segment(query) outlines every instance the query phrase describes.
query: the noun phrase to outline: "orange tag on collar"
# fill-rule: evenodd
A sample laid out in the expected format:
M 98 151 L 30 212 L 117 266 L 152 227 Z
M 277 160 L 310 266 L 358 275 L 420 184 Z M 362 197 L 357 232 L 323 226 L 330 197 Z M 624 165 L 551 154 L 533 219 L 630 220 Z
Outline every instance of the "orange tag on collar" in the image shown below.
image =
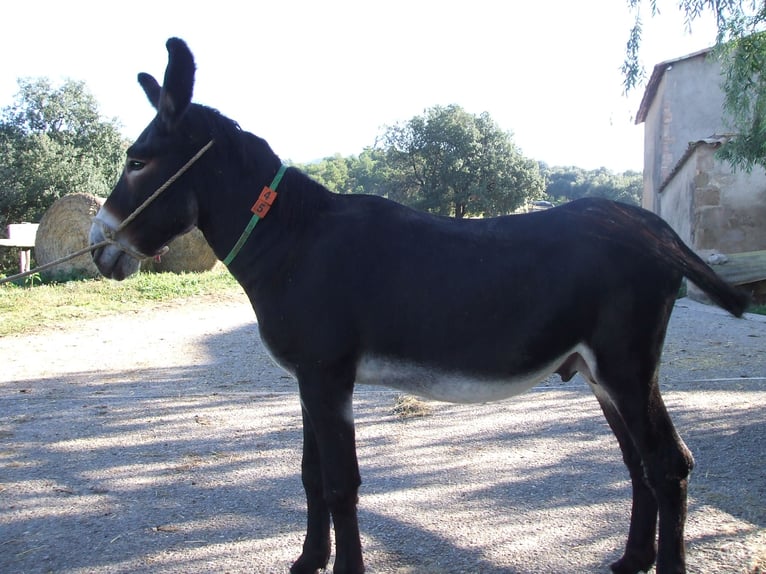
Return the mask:
M 251 209 L 252 212 L 262 218 L 267 214 L 277 195 L 275 191 L 267 186 L 265 186 L 260 194 L 258 199 Z

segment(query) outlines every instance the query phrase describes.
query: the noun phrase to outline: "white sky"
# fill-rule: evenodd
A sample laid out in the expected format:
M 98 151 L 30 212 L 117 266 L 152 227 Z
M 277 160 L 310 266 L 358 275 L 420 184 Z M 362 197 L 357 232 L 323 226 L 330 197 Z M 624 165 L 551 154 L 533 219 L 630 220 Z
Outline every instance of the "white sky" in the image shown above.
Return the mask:
M 2 11 L 4 24 L 0 40 L 0 108 L 11 103 L 17 90 L 16 78 L 46 76 L 57 83 L 66 78 L 85 81 L 105 117 L 117 117 L 129 138 L 135 138 L 154 115 L 135 79 L 138 72 L 150 72 L 161 81 L 167 57 L 164 44 L 169 36 L 185 38 L 197 60 L 195 101 L 218 108 L 246 129 L 266 139 L 281 158 L 304 163 L 338 153 L 347 157 L 374 143 L 386 126 L 409 120 L 431 106 L 457 104 L 475 115 L 486 111 L 502 129 L 510 132 L 524 156 L 556 166 L 603 167 L 618 171 L 643 168 L 643 125 L 633 125 L 643 87 L 624 97 L 620 69 L 632 19 L 625 0 L 430 1 L 422 0 L 371 2 L 347 0 L 212 1 L 140 0 L 116 3 L 79 0 L 5 0 Z M 712 21 L 697 22 L 689 36 L 674 2 L 658 0 L 663 14 L 653 19 L 646 13 L 642 57 L 649 75 L 654 64 L 704 48 L 715 42 Z

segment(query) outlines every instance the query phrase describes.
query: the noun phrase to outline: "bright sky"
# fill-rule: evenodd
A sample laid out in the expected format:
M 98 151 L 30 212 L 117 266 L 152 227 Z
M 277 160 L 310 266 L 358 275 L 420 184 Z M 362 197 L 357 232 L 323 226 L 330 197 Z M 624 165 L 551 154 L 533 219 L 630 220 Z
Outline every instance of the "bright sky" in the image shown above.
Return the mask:
M 10 0 L 3 3 L 3 32 L 0 36 L 0 108 L 12 103 L 19 77 L 46 76 L 58 84 L 65 78 L 85 81 L 105 116 L 118 118 L 127 137 L 134 139 L 154 115 L 135 79 L 138 72 L 149 72 L 161 81 L 166 62 L 165 39 L 174 35 L 188 42 L 197 62 L 195 101 L 214 107 L 266 140 L 280 157 L 302 163 L 333 155 L 355 155 L 374 143 L 386 126 L 404 122 L 434 106 L 457 104 L 474 115 L 487 111 L 502 130 L 509 131 L 524 155 L 552 166 L 605 167 L 617 171 L 643 168 L 643 125 L 633 125 L 643 87 L 624 97 L 620 69 L 632 19 L 625 0 L 534 0 L 507 2 L 500 0 L 389 0 L 375 3 L 350 0 L 209 1 L 137 0 L 121 3 L 74 0 Z M 697 23 L 689 36 L 674 2 L 658 0 L 663 14 L 653 19 L 646 13 L 642 55 L 648 77 L 654 64 L 708 47 L 714 40 L 712 21 Z

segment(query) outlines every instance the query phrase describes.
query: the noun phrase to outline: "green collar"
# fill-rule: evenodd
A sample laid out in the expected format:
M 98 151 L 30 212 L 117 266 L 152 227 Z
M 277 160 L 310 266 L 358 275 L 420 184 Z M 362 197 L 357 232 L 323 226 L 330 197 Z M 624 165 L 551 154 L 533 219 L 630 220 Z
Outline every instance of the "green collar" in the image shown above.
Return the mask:
M 251 209 L 253 215 L 246 227 L 230 252 L 222 262 L 228 267 L 237 255 L 247 240 L 258 221 L 266 216 L 277 195 L 276 190 L 286 170 L 286 166 L 282 163 L 270 186 L 264 187 L 258 199 Z

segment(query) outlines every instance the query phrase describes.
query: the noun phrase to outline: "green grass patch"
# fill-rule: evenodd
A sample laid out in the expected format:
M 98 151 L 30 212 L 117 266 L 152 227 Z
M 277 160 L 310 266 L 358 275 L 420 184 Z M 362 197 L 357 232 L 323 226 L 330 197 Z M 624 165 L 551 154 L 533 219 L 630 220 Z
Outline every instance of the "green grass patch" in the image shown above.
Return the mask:
M 242 295 L 242 289 L 225 268 L 202 273 L 175 274 L 171 273 L 140 273 L 121 282 L 104 279 L 93 279 L 44 284 L 31 283 L 21 286 L 10 284 L 0 284 L 0 336 L 29 333 L 63 325 L 68 321 L 93 318 L 104 315 L 138 311 L 150 305 L 189 298 L 208 296 L 227 298 Z

